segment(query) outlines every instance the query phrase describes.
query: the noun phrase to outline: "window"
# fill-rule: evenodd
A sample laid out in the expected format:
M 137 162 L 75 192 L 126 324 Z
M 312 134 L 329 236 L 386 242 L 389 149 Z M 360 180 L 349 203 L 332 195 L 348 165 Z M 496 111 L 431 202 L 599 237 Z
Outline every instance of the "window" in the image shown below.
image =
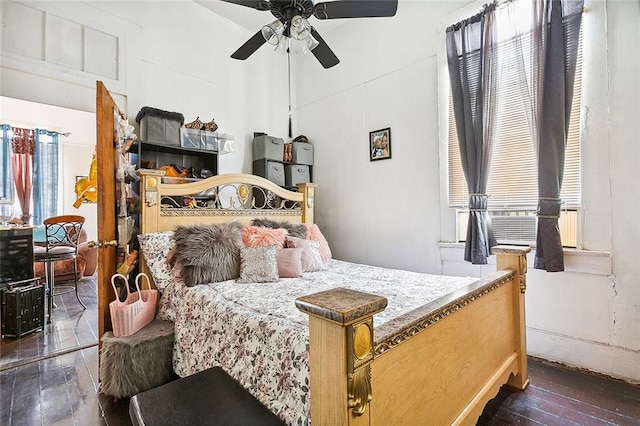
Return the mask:
M 519 80 L 521 67 L 514 61 L 519 43 L 527 52 L 528 34 L 518 37 L 504 37 L 499 45 L 500 77 L 496 104 L 498 129 L 496 142 L 494 147 L 487 189 L 488 198 L 488 212 L 492 219 L 493 230 L 499 243 L 521 243 L 536 244 L 536 211 L 538 200 L 536 159 L 528 125 L 527 116 L 522 100 Z M 561 195 L 563 210 L 559 221 L 563 245 L 574 248 L 577 244 L 577 211 L 580 206 L 580 111 L 582 90 L 582 35 L 579 44 L 572 106 L 565 157 L 564 175 Z M 449 103 L 448 143 L 449 165 L 449 207 L 457 209 L 457 229 L 458 241 L 463 241 L 466 237 L 468 193 L 459 155 L 457 135 L 451 97 Z
M 27 162 L 31 175 L 29 190 L 29 210 L 25 213 L 22 208 L 14 178 L 14 154 L 12 146 L 12 141 L 14 137 L 14 131 L 10 125 L 2 123 L 2 149 L 0 153 L 0 164 L 2 164 L 2 170 L 0 174 L 0 196 L 9 198 L 14 201 L 13 216 L 27 220 L 33 224 L 41 224 L 46 217 L 55 216 L 58 210 L 58 133 L 42 129 L 21 129 L 31 132 L 31 142 L 36 149 Z M 23 217 L 28 214 L 29 218 Z

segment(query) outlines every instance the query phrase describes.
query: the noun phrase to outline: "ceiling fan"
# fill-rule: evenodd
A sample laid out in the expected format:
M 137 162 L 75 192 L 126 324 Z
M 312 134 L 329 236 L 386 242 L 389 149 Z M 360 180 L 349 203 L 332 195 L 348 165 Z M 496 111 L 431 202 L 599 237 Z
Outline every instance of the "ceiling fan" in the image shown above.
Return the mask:
M 298 40 L 301 44 L 303 50 L 311 51 L 325 69 L 337 65 L 340 61 L 315 29 L 307 20 L 312 15 L 321 20 L 330 19 L 372 17 L 392 17 L 396 13 L 398 0 L 343 0 L 320 2 L 308 0 L 222 0 L 261 11 L 270 11 L 277 20 L 270 24 L 266 25 L 230 56 L 235 59 L 245 60 L 266 42 L 278 47 L 285 45 L 284 49 L 288 52 L 291 40 Z

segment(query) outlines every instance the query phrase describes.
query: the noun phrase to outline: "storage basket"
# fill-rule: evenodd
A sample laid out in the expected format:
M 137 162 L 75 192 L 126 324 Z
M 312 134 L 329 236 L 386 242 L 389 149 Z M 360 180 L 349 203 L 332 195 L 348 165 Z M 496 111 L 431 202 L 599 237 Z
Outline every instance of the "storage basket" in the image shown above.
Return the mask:
M 20 337 L 28 333 L 42 329 L 44 325 L 44 311 L 45 289 L 44 285 L 38 283 L 38 278 L 27 280 L 28 285 L 0 290 L 1 308 L 1 331 L 2 337 Z
M 114 274 L 111 278 L 111 283 L 117 298 L 109 304 L 113 330 L 113 335 L 117 337 L 128 336 L 133 334 L 147 325 L 154 319 L 158 295 L 158 290 L 152 289 L 150 283 L 148 276 L 143 273 L 136 275 L 135 284 L 137 291 L 130 293 L 128 280 L 123 274 Z M 123 302 L 118 299 L 118 292 L 114 281 L 119 278 L 124 281 L 127 293 L 127 299 Z M 149 289 L 141 291 L 139 282 L 141 278 L 145 278 Z

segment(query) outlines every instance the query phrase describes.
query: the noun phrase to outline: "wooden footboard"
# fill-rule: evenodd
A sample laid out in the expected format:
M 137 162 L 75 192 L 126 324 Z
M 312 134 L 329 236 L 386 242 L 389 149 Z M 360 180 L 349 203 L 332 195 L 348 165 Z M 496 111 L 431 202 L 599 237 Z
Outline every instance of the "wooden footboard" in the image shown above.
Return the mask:
M 299 309 L 310 315 L 311 421 L 313 425 L 407 424 L 475 424 L 486 403 L 495 396 L 503 383 L 524 390 L 528 384 L 525 332 L 524 294 L 526 287 L 526 258 L 529 248 L 500 246 L 492 250 L 498 257 L 498 272 L 388 323 L 376 330 L 374 340 L 372 316 L 386 307 L 386 298 L 344 289 L 336 289 L 300 298 L 295 302 Z

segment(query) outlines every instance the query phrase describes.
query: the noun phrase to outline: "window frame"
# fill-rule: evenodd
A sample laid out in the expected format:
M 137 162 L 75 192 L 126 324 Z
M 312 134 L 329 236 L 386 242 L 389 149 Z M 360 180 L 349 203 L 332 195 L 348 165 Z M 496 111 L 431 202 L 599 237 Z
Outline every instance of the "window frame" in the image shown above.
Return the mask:
M 466 221 L 460 219 L 460 213 L 468 210 L 466 204 L 452 203 L 450 199 L 450 140 L 452 107 L 451 102 L 451 90 L 446 57 L 445 38 L 445 28 L 452 23 L 457 22 L 477 12 L 483 3 L 476 2 L 459 10 L 448 19 L 441 22 L 441 27 L 438 32 L 439 36 L 438 65 L 438 105 L 441 172 L 441 220 L 442 236 L 450 236 L 445 241 L 465 242 L 461 235 L 466 235 Z M 576 86 L 580 85 L 580 95 L 577 102 L 572 105 L 575 123 L 574 132 L 577 131 L 577 158 L 578 175 L 572 183 L 577 185 L 577 202 L 571 202 L 563 206 L 560 224 L 572 224 L 573 228 L 566 232 L 561 231 L 564 247 L 573 248 L 582 248 L 582 218 L 583 198 L 582 175 L 583 166 L 582 137 L 582 131 L 584 124 L 585 97 L 584 92 L 584 65 L 585 60 L 584 31 L 583 21 L 580 38 L 580 48 L 578 62 L 579 75 L 577 79 Z M 516 204 L 502 208 L 494 206 L 489 206 L 489 211 L 494 214 L 505 215 L 527 212 L 535 215 L 536 206 L 525 204 Z M 533 240 L 529 239 L 512 240 L 498 239 L 500 244 L 528 244 L 535 247 L 535 236 Z M 460 168 L 464 190 L 466 194 L 466 184 Z M 531 146 L 531 155 L 535 154 Z M 568 236 L 570 240 L 564 240 Z

